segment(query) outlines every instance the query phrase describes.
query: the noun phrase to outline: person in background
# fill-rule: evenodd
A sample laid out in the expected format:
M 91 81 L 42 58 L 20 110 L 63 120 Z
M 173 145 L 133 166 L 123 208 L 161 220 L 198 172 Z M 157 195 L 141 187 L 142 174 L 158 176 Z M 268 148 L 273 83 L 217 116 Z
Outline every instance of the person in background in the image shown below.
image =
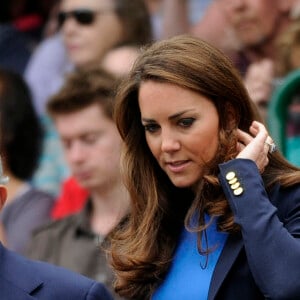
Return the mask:
M 248 68 L 245 78 L 245 84 L 252 100 L 256 103 L 264 120 L 267 120 L 268 114 L 269 101 L 270 101 L 273 93 L 280 85 L 285 76 L 300 67 L 300 21 L 295 19 L 278 35 L 275 41 L 274 59 L 268 58 L 264 58 L 251 64 Z
M 220 299 L 224 300 L 241 299 L 253 300 L 264 299 L 297 299 L 300 294 L 300 217 L 300 170 L 286 161 L 279 152 L 264 125 L 255 106 L 249 97 L 241 76 L 232 63 L 222 52 L 202 40 L 189 36 L 179 36 L 160 41 L 145 49 L 139 57 L 129 75 L 122 83 L 117 93 L 114 114 L 115 121 L 123 140 L 121 168 L 125 184 L 130 194 L 131 204 L 129 216 L 111 234 L 107 251 L 116 276 L 115 291 L 127 299 Z
M 67 270 L 46 263 L 31 261 L 4 247 L 0 241 L 0 281 L 1 299 L 10 300 L 38 299 L 41 300 L 65 300 L 69 299 L 76 300 L 112 300 L 112 297 L 103 285 L 99 283 Z M 0 211 L 5 204 L 7 193 L 6 188 L 4 184 L 8 182 L 8 178 L 2 174 L 2 167 L 0 167 Z
M 129 208 L 128 194 L 122 182 L 120 173 L 119 162 L 121 139 L 112 118 L 113 100 L 117 81 L 115 77 L 101 69 L 79 71 L 72 74 L 58 93 L 51 98 L 47 106 L 49 113 L 52 118 L 64 148 L 64 153 L 73 177 L 79 185 L 88 191 L 88 197 L 85 201 L 85 206 L 80 212 L 58 220 L 41 227 L 35 231 L 28 252 L 30 258 L 41 260 L 65 267 L 102 282 L 111 288 L 111 283 L 113 278 L 111 270 L 107 264 L 105 254 L 101 249 L 109 233 L 128 212 Z
M 235 62 L 241 71 L 242 75 L 246 74 L 247 69 L 250 64 L 261 60 L 267 58 L 274 60 L 276 53 L 275 48 L 276 40 L 281 32 L 283 32 L 291 22 L 290 13 L 293 7 L 293 1 L 269 0 L 220 0 L 220 4 L 229 25 L 232 29 L 239 42 L 240 47 L 239 54 L 239 60 Z
M 0 4 L 0 20 L 5 22 L 9 22 L 16 30 L 25 34 L 30 41 L 32 50 L 38 42 L 43 38 L 43 33 L 46 22 L 52 9 L 56 4 L 57 0 L 42 0 L 38 1 L 32 0 L 3 0 Z
M 12 24 L 0 20 L 0 67 L 16 72 L 22 75 L 24 74 L 26 67 L 32 53 L 32 49 L 28 37 L 23 33 L 14 28 Z
M 239 46 L 237 54 L 233 60 L 236 66 L 240 71 L 245 80 L 245 84 L 252 100 L 256 103 L 262 115 L 263 119 L 267 119 L 267 112 L 270 99 L 274 88 L 274 84 L 276 77 L 274 63 L 276 63 L 276 43 L 278 38 L 292 22 L 291 14 L 295 5 L 293 0 L 284 1 L 278 0 L 220 0 L 219 2 L 224 15 L 236 38 Z
M 162 20 L 162 32 L 161 34 L 162 38 L 166 38 L 181 34 L 190 34 L 199 38 L 201 38 L 225 52 L 230 57 L 234 58 L 239 45 L 225 16 L 220 1 L 213 1 L 209 0 L 203 1 L 195 1 L 191 0 L 187 1 L 177 0 L 161 0 Z
M 274 103 L 274 110 L 281 112 L 280 122 L 285 131 L 284 142 L 284 153 L 287 159 L 295 165 L 300 166 L 300 158 L 299 154 L 300 146 L 300 90 L 297 83 L 299 81 L 300 71 L 300 20 L 298 16 L 277 39 L 276 48 L 276 59 L 274 65 L 274 72 L 275 74 L 273 95 Z M 276 121 L 273 120 L 274 115 L 272 110 L 267 121 L 271 129 L 276 128 Z M 281 104 L 281 108 L 278 107 L 279 103 L 277 100 L 281 99 L 285 104 Z M 292 78 L 294 78 L 294 84 L 292 84 Z M 280 93 L 283 95 L 279 97 Z
M 251 98 L 251 99 L 256 105 L 261 115 L 261 116 L 265 123 L 268 117 L 268 112 L 269 102 L 271 98 L 274 88 L 274 81 L 275 77 L 274 62 L 271 58 L 265 58 L 249 65 L 246 75 L 244 78 L 244 83 Z
M 77 180 L 71 176 L 64 181 L 61 190 L 61 192 L 54 205 L 51 215 L 53 219 L 58 219 L 80 211 L 84 205 L 90 192 L 78 184 Z M 116 47 L 110 50 L 104 57 L 101 64 L 101 68 L 114 75 L 118 81 L 128 74 L 137 57 L 140 52 L 139 48 L 135 46 L 129 45 L 124 44 L 124 45 Z
M 293 21 L 279 36 L 276 42 L 276 51 L 275 70 L 275 74 L 277 78 L 281 79 L 286 76 L 291 72 L 295 70 L 300 68 L 300 18 Z
M 2 154 L 4 171 L 11 178 L 7 184 L 8 197 L 6 203 L 0 215 L 0 220 L 3 224 L 6 233 L 7 245 L 10 249 L 23 254 L 25 250 L 33 229 L 50 220 L 50 213 L 55 199 L 49 194 L 35 188 L 31 185 L 32 175 L 36 169 L 41 151 L 43 132 L 36 113 L 33 107 L 30 94 L 28 87 L 23 79 L 19 74 L 5 70 L 0 70 L 0 151 Z
M 46 129 L 43 154 L 38 168 L 34 175 L 33 184 L 38 187 L 50 192 L 56 196 L 60 193 L 61 182 L 69 176 L 70 172 L 65 161 L 61 159 L 63 155 L 54 126 L 45 111 L 46 103 L 50 97 L 58 91 L 64 82 L 66 74 L 72 71 L 87 69 L 100 64 L 105 54 L 112 48 L 125 43 L 140 46 L 152 41 L 152 35 L 150 18 L 143 0 L 61 0 L 57 16 L 60 31 L 57 35 L 45 40 L 33 55 L 24 74 L 32 92 L 35 106 Z
M 140 46 L 152 42 L 152 32 L 149 14 L 144 2 L 140 0 L 61 0 L 57 14 L 57 18 L 59 33 L 43 41 L 34 53 L 28 64 L 25 75 L 33 94 L 35 106 L 39 114 L 43 114 L 48 100 L 53 94 L 57 92 L 62 85 L 66 74 L 75 69 L 85 69 L 100 64 L 103 57 L 109 50 L 119 45 L 126 44 Z M 55 53 L 51 59 L 49 60 L 50 53 Z

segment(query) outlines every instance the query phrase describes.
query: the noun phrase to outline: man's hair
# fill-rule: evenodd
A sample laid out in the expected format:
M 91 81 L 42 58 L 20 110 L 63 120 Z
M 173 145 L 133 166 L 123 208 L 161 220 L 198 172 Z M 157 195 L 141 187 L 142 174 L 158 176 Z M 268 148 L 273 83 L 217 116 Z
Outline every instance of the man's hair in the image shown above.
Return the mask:
M 20 179 L 25 180 L 30 179 L 37 167 L 42 148 L 43 130 L 33 105 L 30 91 L 28 86 L 20 74 L 4 69 L 0 69 L 0 138 L 1 136 L 0 151 L 5 165 L 13 175 Z
M 108 118 L 112 118 L 113 102 L 114 95 L 117 81 L 114 76 L 100 68 L 97 69 L 76 71 L 68 76 L 65 83 L 57 94 L 56 94 L 47 102 L 47 110 L 50 116 L 54 118 L 58 115 L 63 115 L 79 111 L 97 102 L 103 109 Z

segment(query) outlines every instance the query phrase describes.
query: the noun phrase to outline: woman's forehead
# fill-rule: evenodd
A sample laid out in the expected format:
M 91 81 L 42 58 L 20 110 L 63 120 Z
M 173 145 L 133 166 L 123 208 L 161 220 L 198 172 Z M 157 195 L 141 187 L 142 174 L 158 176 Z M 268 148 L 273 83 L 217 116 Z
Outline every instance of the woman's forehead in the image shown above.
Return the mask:
M 61 9 L 64 10 L 71 10 L 79 8 L 88 8 L 96 10 L 107 9 L 113 9 L 115 1 L 113 0 L 62 0 L 61 5 Z

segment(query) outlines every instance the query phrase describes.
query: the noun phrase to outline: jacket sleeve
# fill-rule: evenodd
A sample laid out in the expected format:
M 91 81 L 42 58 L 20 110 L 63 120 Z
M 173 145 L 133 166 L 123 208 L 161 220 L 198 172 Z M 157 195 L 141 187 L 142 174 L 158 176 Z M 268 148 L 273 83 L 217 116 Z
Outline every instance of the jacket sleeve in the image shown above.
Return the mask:
M 241 226 L 241 231 L 249 266 L 257 285 L 266 298 L 277 299 L 299 299 L 300 295 L 300 186 L 292 189 L 290 193 L 273 193 L 273 197 L 278 197 L 278 195 L 285 195 L 277 201 L 281 204 L 277 207 L 272 204 L 265 189 L 263 181 L 258 169 L 253 161 L 245 159 L 235 159 L 219 165 L 220 173 L 219 177 L 221 185 L 233 211 L 235 222 Z

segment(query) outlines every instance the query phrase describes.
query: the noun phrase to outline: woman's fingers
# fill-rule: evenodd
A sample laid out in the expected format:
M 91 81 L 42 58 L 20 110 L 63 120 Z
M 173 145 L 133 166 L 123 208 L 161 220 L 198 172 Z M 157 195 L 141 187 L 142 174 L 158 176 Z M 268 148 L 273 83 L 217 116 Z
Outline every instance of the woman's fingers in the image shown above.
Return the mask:
M 237 148 L 239 152 L 236 158 L 241 158 L 250 159 L 254 161 L 261 172 L 262 172 L 269 162 L 268 155 L 269 149 L 270 151 L 270 146 L 273 142 L 266 129 L 264 125 L 256 121 L 254 121 L 250 127 L 249 130 L 251 134 L 238 129 L 237 133 L 238 139 L 238 143 Z

